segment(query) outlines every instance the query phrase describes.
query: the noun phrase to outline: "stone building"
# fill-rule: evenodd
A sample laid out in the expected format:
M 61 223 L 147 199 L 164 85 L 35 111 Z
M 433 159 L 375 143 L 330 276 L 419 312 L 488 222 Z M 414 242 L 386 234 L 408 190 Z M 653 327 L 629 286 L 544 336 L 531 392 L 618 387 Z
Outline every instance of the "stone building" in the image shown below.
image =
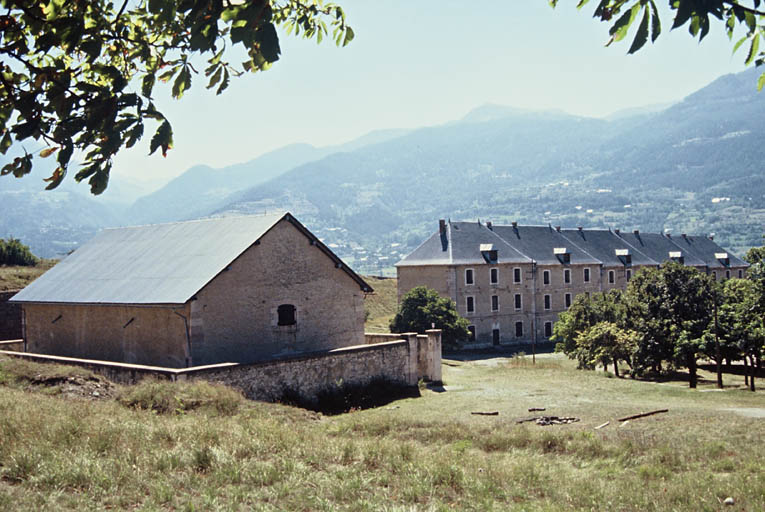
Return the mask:
M 475 346 L 510 345 L 548 341 L 559 313 L 569 308 L 577 294 L 606 291 L 615 288 L 624 289 L 634 272 L 645 267 L 657 267 L 666 260 L 675 260 L 721 279 L 732 277 L 743 277 L 747 264 L 718 246 L 711 238 L 682 235 L 678 237 L 636 231 L 624 234 L 618 230 L 563 229 L 550 226 L 494 225 L 490 223 L 440 221 L 438 231 L 397 264 L 399 302 L 405 293 L 416 286 L 425 285 L 454 300 L 459 313 L 470 321 L 471 341 Z
M 104 230 L 10 300 L 22 305 L 25 352 L 178 368 L 226 362 L 247 363 L 364 344 L 364 296 L 373 289 L 288 212 L 259 216 L 215 218 L 186 222 Z

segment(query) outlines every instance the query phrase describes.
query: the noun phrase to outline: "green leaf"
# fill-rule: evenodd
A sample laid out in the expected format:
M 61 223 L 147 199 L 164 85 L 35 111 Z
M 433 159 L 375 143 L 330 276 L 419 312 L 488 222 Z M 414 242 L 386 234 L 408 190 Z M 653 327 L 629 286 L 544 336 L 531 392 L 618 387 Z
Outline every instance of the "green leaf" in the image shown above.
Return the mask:
M 127 139 L 125 143 L 125 148 L 130 148 L 134 146 L 137 141 L 141 139 L 144 129 L 144 125 L 141 123 L 136 124 L 131 130 L 127 132 Z
M 634 53 L 644 46 L 648 39 L 649 33 L 650 10 L 646 7 L 643 19 L 639 26 L 632 44 L 629 50 L 628 49 L 628 54 L 632 54 Z
M 692 9 L 691 2 L 686 0 L 674 0 L 672 4 L 673 7 L 677 7 L 677 13 L 674 20 L 673 24 L 671 28 L 674 29 L 679 27 L 685 24 L 692 15 Z
M 144 97 L 150 98 L 155 84 L 156 76 L 153 72 L 149 74 L 145 75 L 142 81 L 142 93 Z
M 167 151 L 172 147 L 172 129 L 170 124 L 166 119 L 158 128 L 155 133 L 150 142 L 150 155 L 160 148 L 162 149 L 163 156 L 166 156 Z
M 659 36 L 661 32 L 661 23 L 659 13 L 654 0 L 651 0 L 650 4 L 652 12 L 652 21 L 651 40 L 653 44 Z
M 346 27 L 345 37 L 342 44 L 343 47 L 350 43 L 354 38 L 355 34 L 351 27 Z
M 40 151 L 39 156 L 42 158 L 46 158 L 50 156 L 54 153 L 60 149 L 57 147 L 54 147 L 50 148 L 46 148 Z
M 0 153 L 5 155 L 8 150 L 12 144 L 12 138 L 9 130 L 5 130 L 5 134 L 0 142 Z
M 761 91 L 763 87 L 764 85 L 765 87 L 765 72 L 761 74 L 758 80 L 757 85 L 758 91 Z
M 206 88 L 209 89 L 213 88 L 220 80 L 222 76 L 223 72 L 224 66 L 218 66 L 217 70 L 215 72 L 210 79 L 208 84 Z
M 606 46 L 610 45 L 614 41 L 619 42 L 627 35 L 629 28 L 639 12 L 640 8 L 640 4 L 636 3 L 633 7 L 622 15 L 614 24 L 609 31 L 612 36 Z
M 183 66 L 182 70 L 177 77 L 173 85 L 172 92 L 172 96 L 177 99 L 180 99 L 183 95 L 184 91 L 191 87 L 191 73 L 188 66 Z
M 750 48 L 747 58 L 744 65 L 750 65 L 757 55 L 758 54 L 759 46 L 760 35 L 759 30 L 753 34 L 752 38 L 752 42 Z

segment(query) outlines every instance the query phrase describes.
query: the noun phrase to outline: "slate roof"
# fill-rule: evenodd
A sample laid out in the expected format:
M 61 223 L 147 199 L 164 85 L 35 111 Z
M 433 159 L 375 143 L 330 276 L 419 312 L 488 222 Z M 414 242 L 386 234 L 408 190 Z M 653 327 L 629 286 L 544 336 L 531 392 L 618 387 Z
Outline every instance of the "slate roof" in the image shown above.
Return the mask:
M 688 251 L 703 261 L 711 269 L 724 269 L 732 267 L 748 267 L 749 265 L 746 261 L 742 260 L 720 246 L 712 240 L 705 236 L 690 236 L 686 235 L 678 237 L 673 236 L 672 241 L 684 251 Z M 727 265 L 719 259 L 715 258 L 715 253 L 727 253 L 729 261 Z
M 570 255 L 570 264 L 600 264 L 599 260 L 572 243 L 560 233 L 550 226 L 517 226 L 495 225 L 492 230 L 523 254 L 531 258 L 539 265 L 561 264 L 560 260 L 554 253 L 555 248 L 565 248 Z
M 559 231 L 551 226 L 494 225 L 490 227 L 478 222 L 454 222 L 448 221 L 442 235 L 438 231 L 395 266 L 448 265 L 482 263 L 486 261 L 480 249 L 480 245 L 491 244 L 497 251 L 497 263 L 529 263 L 533 261 L 540 265 L 562 264 L 559 257 L 553 253 L 555 249 L 566 248 L 570 256 L 570 264 L 602 264 L 606 266 L 624 266 L 624 261 L 616 255 L 616 249 L 629 249 L 632 266 L 650 265 L 657 266 L 670 259 L 670 252 L 681 252 L 686 266 L 726 268 L 714 255 L 727 251 L 705 236 L 670 237 L 655 233 L 620 232 L 600 229 L 563 229 Z M 728 253 L 730 267 L 744 267 L 749 265 L 732 254 Z
M 521 253 L 484 225 L 477 222 L 448 222 L 444 233 L 437 232 L 397 264 L 397 266 L 412 266 L 453 264 L 458 265 L 487 263 L 486 255 L 481 251 L 481 246 L 488 246 L 497 251 L 497 258 L 495 263 L 530 263 L 531 259 Z
M 606 266 L 617 266 L 621 267 L 625 266 L 625 262 L 616 255 L 616 250 L 623 249 L 630 249 L 631 265 L 657 265 L 660 264 L 628 244 L 621 238 L 609 230 L 587 229 L 562 229 L 561 232 L 567 239 L 601 261 Z
M 363 291 L 372 291 L 370 287 L 288 212 L 274 214 L 205 219 L 186 222 L 108 229 L 104 230 L 14 296 L 11 302 L 32 303 L 123 304 L 184 304 L 282 219 L 290 222 L 348 273 L 359 285 Z
M 705 266 L 704 261 L 686 249 L 686 250 L 674 243 L 673 240 L 661 234 L 655 233 L 640 233 L 636 234 L 633 232 L 626 233 L 622 232 L 619 236 L 636 249 L 646 255 L 658 264 L 670 260 L 670 252 L 681 252 L 684 260 L 684 264 L 688 266 Z

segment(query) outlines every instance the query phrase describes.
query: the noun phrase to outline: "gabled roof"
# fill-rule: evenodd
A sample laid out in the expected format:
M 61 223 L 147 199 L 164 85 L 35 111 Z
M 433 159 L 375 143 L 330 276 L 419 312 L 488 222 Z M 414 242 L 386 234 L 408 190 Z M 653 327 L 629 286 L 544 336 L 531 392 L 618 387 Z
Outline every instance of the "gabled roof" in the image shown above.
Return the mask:
M 437 232 L 412 252 L 399 262 L 395 266 L 446 265 L 452 264 L 459 265 L 489 263 L 501 264 L 506 263 L 531 263 L 531 259 L 521 253 L 510 245 L 489 228 L 477 222 L 447 222 L 443 233 Z M 496 250 L 496 260 L 488 260 L 488 251 Z
M 184 304 L 282 219 L 290 222 L 324 252 L 366 291 L 372 291 L 370 287 L 289 213 L 282 212 L 275 214 L 204 219 L 186 222 L 108 229 L 104 230 L 13 297 L 11 302 L 38 303 L 117 304 Z
M 626 233 L 622 232 L 619 236 L 633 247 L 647 256 L 658 265 L 671 259 L 670 253 L 680 252 L 685 266 L 706 266 L 704 261 L 689 251 L 675 244 L 672 239 L 664 235 L 656 233 Z
M 525 255 L 531 258 L 538 264 L 543 265 L 562 264 L 561 258 L 555 254 L 555 250 L 565 249 L 569 256 L 571 264 L 600 264 L 599 260 L 577 246 L 567 239 L 560 233 L 550 226 L 517 226 L 495 225 L 492 229 L 509 244 Z
M 592 229 L 561 229 L 563 236 L 602 262 L 604 266 L 625 266 L 626 260 L 622 257 L 617 256 L 616 250 L 627 250 L 630 257 L 631 265 L 658 265 L 658 263 L 631 246 L 610 230 Z
M 682 235 L 679 237 L 672 237 L 673 242 L 683 250 L 691 253 L 702 260 L 711 269 L 722 269 L 734 267 L 749 267 L 748 263 L 735 256 L 706 236 L 696 236 Z M 728 260 L 727 265 L 723 259 L 716 256 L 725 253 Z

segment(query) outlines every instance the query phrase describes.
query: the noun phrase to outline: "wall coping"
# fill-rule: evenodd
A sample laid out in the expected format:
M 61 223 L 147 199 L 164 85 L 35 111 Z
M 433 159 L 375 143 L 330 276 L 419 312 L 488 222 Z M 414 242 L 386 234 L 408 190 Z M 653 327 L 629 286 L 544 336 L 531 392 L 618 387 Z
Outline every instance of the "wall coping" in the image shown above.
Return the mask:
M 11 344 L 23 343 L 24 340 L 20 338 L 21 339 L 17 339 L 5 340 L 0 341 L 0 346 L 4 345 Z
M 74 358 L 63 356 L 57 356 L 35 353 L 0 350 L 0 355 L 6 355 L 26 359 L 64 364 L 81 365 L 88 365 L 121 370 L 170 375 L 174 377 L 209 371 L 239 367 L 248 367 L 267 366 L 275 363 L 290 362 L 313 359 L 329 356 L 368 351 L 373 351 L 388 347 L 392 347 L 407 343 L 404 339 L 370 345 L 359 345 L 324 351 L 307 352 L 282 358 L 245 363 L 229 362 L 183 368 L 175 368 L 132 364 L 109 361 Z

